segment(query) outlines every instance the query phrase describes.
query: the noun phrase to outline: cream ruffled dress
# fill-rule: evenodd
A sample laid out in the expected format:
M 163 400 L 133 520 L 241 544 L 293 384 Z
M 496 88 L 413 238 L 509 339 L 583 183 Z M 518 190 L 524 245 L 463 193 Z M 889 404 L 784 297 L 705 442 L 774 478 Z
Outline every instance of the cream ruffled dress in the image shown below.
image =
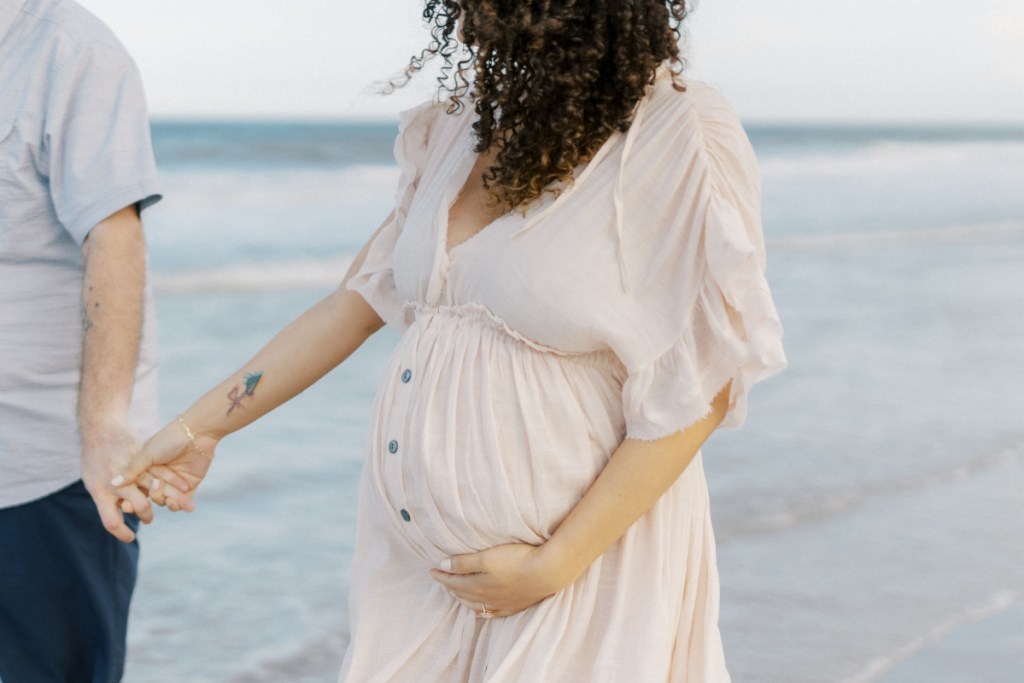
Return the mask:
M 717 391 L 732 380 L 727 427 L 743 423 L 750 386 L 785 367 L 781 328 L 764 275 L 765 257 L 759 217 L 759 181 L 754 154 L 734 112 L 716 91 L 694 81 L 680 94 L 663 68 L 626 133 L 615 133 L 559 196 L 547 195 L 523 214 L 508 213 L 453 249 L 446 246 L 447 212 L 475 163 L 472 107 L 450 116 L 441 105 L 425 104 L 404 114 L 395 152 L 401 171 L 395 216 L 374 238 L 361 271 L 349 281 L 387 323 L 404 332 L 378 392 L 361 484 L 356 545 L 350 592 L 351 638 L 339 680 L 354 682 L 681 682 L 729 681 L 718 628 L 719 588 L 706 482 L 700 455 L 656 505 L 570 587 L 513 617 L 484 620 L 457 602 L 427 572 L 446 557 L 512 542 L 543 544 L 586 491 L 624 438 L 654 440 L 683 429 L 703 417 Z

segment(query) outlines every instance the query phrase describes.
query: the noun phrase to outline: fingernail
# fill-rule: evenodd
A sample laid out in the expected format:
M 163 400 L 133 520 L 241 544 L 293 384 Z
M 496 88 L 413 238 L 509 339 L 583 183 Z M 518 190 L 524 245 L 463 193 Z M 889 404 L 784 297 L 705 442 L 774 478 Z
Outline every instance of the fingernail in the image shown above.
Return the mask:
M 158 479 L 154 479 L 153 481 L 152 490 L 156 490 L 160 488 L 162 481 Z
M 124 484 L 125 480 L 124 476 L 119 474 L 111 481 L 111 485 L 115 487 L 120 486 Z
M 187 485 L 183 484 L 178 487 L 182 492 L 187 493 L 189 492 L 189 488 Z
M 447 573 L 451 573 L 453 567 L 452 565 L 452 561 L 450 558 L 446 558 L 440 562 L 438 566 L 443 571 Z

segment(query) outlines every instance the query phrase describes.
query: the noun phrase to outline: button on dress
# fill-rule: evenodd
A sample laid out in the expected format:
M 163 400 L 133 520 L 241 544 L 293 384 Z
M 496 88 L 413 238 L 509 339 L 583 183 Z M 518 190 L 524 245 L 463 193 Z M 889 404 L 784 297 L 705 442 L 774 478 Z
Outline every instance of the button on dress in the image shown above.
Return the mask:
M 472 106 L 452 114 L 432 102 L 404 113 L 394 152 L 401 170 L 394 215 L 373 239 L 362 267 L 348 282 L 387 323 L 404 332 L 377 394 L 362 477 L 350 598 L 351 637 L 339 680 L 349 682 L 729 681 L 718 627 L 719 589 L 707 488 L 700 454 L 646 515 L 571 585 L 545 601 L 510 617 L 484 620 L 462 605 L 427 574 L 445 558 L 508 543 L 542 544 L 581 498 L 625 437 L 653 441 L 686 428 L 706 415 L 716 393 L 732 381 L 726 426 L 737 427 L 744 421 L 749 387 L 785 367 L 781 326 L 764 276 L 765 258 L 759 215 L 759 179 L 753 152 L 734 112 L 716 91 L 691 80 L 680 93 L 664 68 L 637 107 L 630 130 L 615 133 L 575 176 L 522 211 L 508 213 L 453 249 L 446 246 L 448 212 L 475 163 Z

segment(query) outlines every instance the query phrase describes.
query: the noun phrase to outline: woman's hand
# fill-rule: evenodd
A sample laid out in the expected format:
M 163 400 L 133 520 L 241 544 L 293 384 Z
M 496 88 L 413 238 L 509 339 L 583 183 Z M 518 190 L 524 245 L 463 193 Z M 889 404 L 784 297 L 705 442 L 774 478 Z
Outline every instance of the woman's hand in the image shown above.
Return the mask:
M 453 557 L 445 561 L 440 568 L 431 570 L 431 576 L 446 587 L 457 600 L 482 616 L 505 617 L 527 609 L 559 591 L 572 581 L 565 576 L 568 572 L 551 558 L 543 545 L 509 544 L 494 547 L 481 552 Z
M 176 420 L 168 424 L 147 441 L 140 452 L 112 483 L 115 487 L 134 483 L 148 490 L 150 499 L 159 505 L 164 505 L 173 511 L 182 510 L 191 512 L 195 506 L 193 499 L 194 492 L 209 470 L 219 440 L 203 435 L 196 435 L 194 444 L 183 426 Z
M 708 415 L 682 432 L 654 441 L 625 439 L 588 491 L 543 545 L 512 544 L 499 546 L 480 552 L 450 558 L 451 565 L 431 570 L 432 577 L 447 587 L 459 601 L 482 616 L 508 616 L 528 608 L 571 584 L 600 556 L 624 535 L 632 524 L 646 513 L 689 465 L 703 443 L 720 423 L 727 412 L 731 383 L 727 383 L 715 398 Z

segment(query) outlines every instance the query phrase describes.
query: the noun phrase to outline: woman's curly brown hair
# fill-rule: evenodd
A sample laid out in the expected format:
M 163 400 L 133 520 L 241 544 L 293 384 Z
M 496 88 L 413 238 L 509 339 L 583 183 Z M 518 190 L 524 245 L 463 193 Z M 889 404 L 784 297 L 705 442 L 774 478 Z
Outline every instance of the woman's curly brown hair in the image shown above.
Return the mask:
M 690 11 L 690 3 L 659 0 L 428 0 L 422 16 L 431 28 L 433 42 L 409 63 L 405 81 L 435 55 L 445 59 L 438 84 L 449 96 L 450 112 L 458 111 L 469 93 L 479 120 L 474 125 L 478 154 L 494 148 L 497 160 L 483 176 L 495 206 L 504 210 L 523 209 L 559 181 L 571 180 L 573 169 L 590 159 L 615 130 L 628 130 L 634 109 L 661 63 L 670 62 L 677 77 L 684 65 L 679 48 L 681 24 Z M 476 71 L 471 90 L 466 73 Z

